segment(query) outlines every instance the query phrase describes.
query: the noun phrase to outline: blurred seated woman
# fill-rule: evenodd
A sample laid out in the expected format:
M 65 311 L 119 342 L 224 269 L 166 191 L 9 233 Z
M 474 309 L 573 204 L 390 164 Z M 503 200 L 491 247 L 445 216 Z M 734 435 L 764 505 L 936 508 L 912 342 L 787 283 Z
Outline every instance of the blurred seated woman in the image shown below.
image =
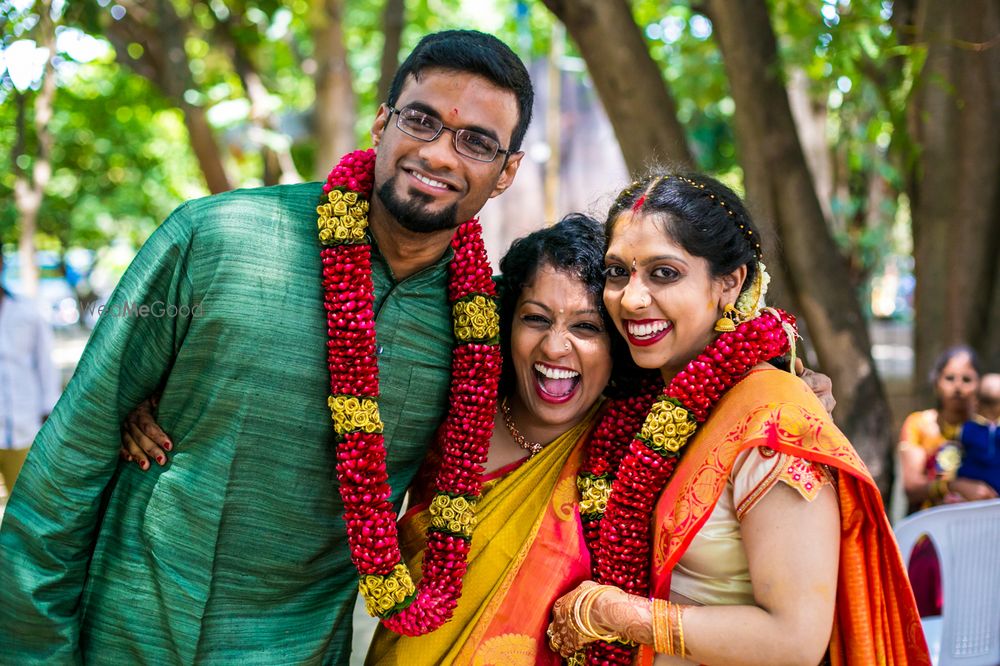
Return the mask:
M 909 512 L 943 503 L 949 498 L 949 483 L 953 478 L 959 462 L 957 455 L 937 457 L 940 448 L 949 441 L 957 441 L 960 427 L 973 416 L 980 373 L 978 357 L 972 349 L 966 346 L 956 346 L 945 350 L 936 360 L 929 378 L 934 389 L 936 404 L 934 408 L 911 413 L 903 423 L 898 450 L 904 489 L 909 503 Z M 961 497 L 954 497 L 949 499 L 961 501 Z

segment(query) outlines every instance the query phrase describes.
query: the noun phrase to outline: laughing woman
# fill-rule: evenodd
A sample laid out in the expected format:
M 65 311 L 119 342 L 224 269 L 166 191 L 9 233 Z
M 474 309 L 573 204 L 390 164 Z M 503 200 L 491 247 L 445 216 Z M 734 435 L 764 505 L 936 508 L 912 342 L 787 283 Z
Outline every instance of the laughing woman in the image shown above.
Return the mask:
M 550 643 L 566 657 L 588 644 L 586 663 L 633 663 L 635 643 L 641 645 L 641 663 L 655 663 L 754 664 L 882 664 L 929 663 L 913 597 L 875 485 L 859 457 L 812 394 L 791 376 L 766 362 L 789 353 L 795 322 L 786 313 L 762 307 L 767 283 L 756 229 L 736 194 L 705 175 L 659 175 L 637 182 L 619 196 L 608 215 L 604 304 L 639 367 L 658 370 L 666 387 L 658 392 L 638 435 L 625 431 L 594 438 L 582 467 L 581 488 L 614 478 L 605 509 L 581 506 L 594 564 L 594 576 L 554 604 Z M 615 419 L 614 403 L 603 418 Z
M 545 636 L 551 604 L 562 594 L 590 576 L 590 564 L 575 508 L 577 479 L 585 438 L 592 431 L 601 397 L 612 371 L 610 340 L 601 304 L 603 231 L 599 223 L 582 215 L 572 215 L 550 228 L 537 231 L 515 242 L 500 264 L 503 277 L 501 333 L 504 355 L 504 372 L 482 494 L 476 508 L 476 527 L 462 593 L 452 619 L 433 633 L 415 637 L 401 636 L 379 625 L 366 664 L 559 664 L 559 657 L 548 649 Z M 411 571 L 419 571 L 430 514 L 425 503 L 409 510 L 399 524 L 400 544 Z M 416 487 L 410 497 L 419 501 L 421 489 Z

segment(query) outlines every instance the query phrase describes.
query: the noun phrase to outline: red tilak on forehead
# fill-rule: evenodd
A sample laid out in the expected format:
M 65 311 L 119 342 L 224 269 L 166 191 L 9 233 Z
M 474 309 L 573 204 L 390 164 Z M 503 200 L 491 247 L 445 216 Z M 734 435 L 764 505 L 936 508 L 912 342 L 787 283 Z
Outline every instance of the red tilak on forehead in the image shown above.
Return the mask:
M 638 200 L 633 204 L 632 209 L 633 212 L 638 211 L 646 199 L 645 194 L 642 194 Z

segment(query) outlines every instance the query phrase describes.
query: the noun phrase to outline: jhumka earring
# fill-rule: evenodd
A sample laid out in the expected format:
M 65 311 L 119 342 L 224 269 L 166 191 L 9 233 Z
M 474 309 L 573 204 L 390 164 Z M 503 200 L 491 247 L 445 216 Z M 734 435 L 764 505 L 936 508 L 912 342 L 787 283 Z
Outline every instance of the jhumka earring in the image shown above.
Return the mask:
M 740 314 L 733 304 L 727 304 L 724 308 L 723 315 L 717 321 L 715 325 L 714 330 L 718 332 L 730 332 L 735 330 Z

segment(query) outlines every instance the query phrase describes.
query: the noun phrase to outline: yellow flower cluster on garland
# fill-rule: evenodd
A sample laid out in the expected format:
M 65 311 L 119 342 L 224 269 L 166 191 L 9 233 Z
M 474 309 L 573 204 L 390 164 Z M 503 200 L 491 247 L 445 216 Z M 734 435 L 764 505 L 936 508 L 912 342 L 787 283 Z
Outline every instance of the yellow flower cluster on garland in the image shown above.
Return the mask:
M 359 198 L 358 193 L 350 191 L 332 190 L 327 194 L 328 202 L 317 207 L 319 235 L 320 241 L 325 245 L 331 246 L 345 243 L 360 242 L 364 240 L 367 228 L 369 204 L 366 200 Z
M 580 493 L 579 509 L 581 514 L 585 515 L 597 513 L 603 514 L 606 508 L 611 488 L 611 484 L 606 477 L 597 477 L 580 475 L 577 479 L 577 486 Z
M 416 591 L 406 565 L 400 563 L 395 565 L 392 572 L 386 575 L 370 574 L 362 575 L 359 580 L 359 591 L 364 599 L 367 611 L 372 617 L 383 617 L 392 609 L 406 601 Z
M 431 515 L 431 527 L 447 531 L 460 536 L 471 537 L 476 522 L 475 511 L 475 502 L 463 497 L 454 497 L 444 494 L 436 494 L 428 508 Z
M 329 396 L 328 403 L 332 416 L 336 433 L 340 436 L 350 432 L 361 431 L 368 433 L 381 433 L 383 429 L 376 400 L 369 398 L 361 398 L 345 395 Z
M 479 294 L 469 297 L 454 304 L 453 311 L 454 332 L 458 341 L 465 343 L 476 341 L 493 341 L 499 337 L 499 317 L 497 305 L 495 299 Z
M 653 449 L 662 454 L 675 453 L 682 447 L 697 428 L 697 423 L 691 416 L 687 409 L 668 400 L 660 400 L 653 405 L 644 423 L 639 436 Z

